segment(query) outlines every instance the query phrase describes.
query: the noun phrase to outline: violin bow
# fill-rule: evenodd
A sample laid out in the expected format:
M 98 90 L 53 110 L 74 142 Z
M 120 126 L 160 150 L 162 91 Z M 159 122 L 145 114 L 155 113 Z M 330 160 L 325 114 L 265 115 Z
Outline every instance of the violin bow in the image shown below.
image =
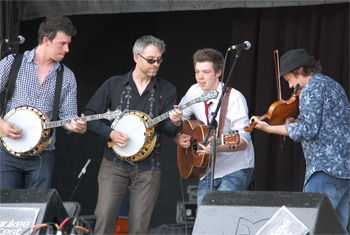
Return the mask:
M 281 100 L 282 99 L 281 94 L 281 87 L 280 74 L 279 57 L 279 53 L 277 49 L 274 52 L 275 71 L 276 75 L 276 80 L 277 92 L 277 96 L 278 100 Z
M 277 49 L 274 52 L 275 71 L 276 77 L 277 96 L 278 100 L 280 100 L 282 99 L 281 90 L 280 70 L 279 61 L 279 53 Z M 280 136 L 280 140 L 281 148 L 283 148 L 284 140 L 285 140 L 285 136 Z

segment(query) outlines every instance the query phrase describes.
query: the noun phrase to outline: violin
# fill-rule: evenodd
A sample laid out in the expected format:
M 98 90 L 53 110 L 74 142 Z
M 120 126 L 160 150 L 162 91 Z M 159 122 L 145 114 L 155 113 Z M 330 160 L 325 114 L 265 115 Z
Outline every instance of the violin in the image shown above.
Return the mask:
M 259 118 L 259 120 L 263 120 L 267 119 L 267 122 L 272 125 L 280 125 L 284 124 L 288 118 L 292 118 L 297 119 L 299 112 L 299 95 L 301 90 L 299 84 L 297 84 L 290 98 L 286 101 L 281 98 L 281 91 L 279 63 L 279 55 L 278 50 L 274 50 L 274 54 L 275 70 L 278 100 L 271 104 L 269 108 L 267 113 Z M 251 132 L 256 125 L 256 122 L 253 122 L 243 129 L 247 132 Z
M 288 118 L 292 118 L 297 119 L 299 114 L 299 95 L 301 91 L 300 85 L 298 84 L 297 84 L 290 98 L 286 101 L 282 99 L 274 102 L 270 106 L 266 114 L 260 117 L 259 120 L 263 120 L 267 119 L 267 122 L 272 125 L 280 125 L 285 124 L 285 123 Z M 251 122 L 249 126 L 243 128 L 247 132 L 251 132 L 256 125 L 256 124 L 255 120 L 252 124 Z

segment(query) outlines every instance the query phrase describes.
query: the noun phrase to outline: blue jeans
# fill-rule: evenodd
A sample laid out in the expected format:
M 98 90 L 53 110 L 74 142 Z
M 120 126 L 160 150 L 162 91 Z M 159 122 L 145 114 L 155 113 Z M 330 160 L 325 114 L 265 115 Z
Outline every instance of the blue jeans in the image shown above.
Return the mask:
M 0 148 L 0 189 L 18 189 L 22 188 L 29 189 L 40 189 L 51 188 L 51 183 L 54 164 L 54 151 L 43 151 L 40 155 L 27 158 L 21 158 L 12 156 L 1 147 Z
M 313 174 L 305 185 L 303 191 L 308 192 L 325 193 L 328 197 L 335 211 L 344 230 L 346 231 L 346 227 L 348 223 L 349 215 L 349 206 L 350 198 L 349 200 L 350 180 L 348 179 L 342 179 L 331 176 L 322 171 L 318 171 Z M 347 231 L 346 234 L 350 234 Z
M 224 176 L 220 178 L 214 179 L 213 186 L 213 190 L 216 191 L 232 191 L 247 190 L 252 179 L 253 169 L 254 168 L 247 168 L 245 169 L 239 170 Z M 200 180 L 197 193 L 197 205 L 199 206 L 206 192 L 210 190 L 210 181 L 211 173 L 210 173 L 201 180 Z

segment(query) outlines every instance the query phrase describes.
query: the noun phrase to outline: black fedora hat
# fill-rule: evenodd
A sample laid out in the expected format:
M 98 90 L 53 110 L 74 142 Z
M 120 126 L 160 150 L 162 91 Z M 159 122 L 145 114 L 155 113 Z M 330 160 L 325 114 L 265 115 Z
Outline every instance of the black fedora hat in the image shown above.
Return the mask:
M 311 62 L 315 61 L 314 57 L 310 56 L 306 51 L 305 49 L 300 48 L 298 49 L 291 50 L 282 55 L 281 59 L 280 60 L 280 75 L 283 76 L 289 72 L 293 71 L 293 70 Z

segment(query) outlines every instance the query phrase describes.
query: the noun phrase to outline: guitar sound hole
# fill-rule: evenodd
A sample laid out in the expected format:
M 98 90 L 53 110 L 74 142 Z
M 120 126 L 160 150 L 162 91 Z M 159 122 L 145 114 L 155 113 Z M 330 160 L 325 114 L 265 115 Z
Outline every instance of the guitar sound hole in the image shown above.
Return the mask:
M 192 147 L 193 149 L 193 153 L 196 154 L 198 150 L 198 146 L 199 148 L 198 143 L 196 139 L 193 143 Z

